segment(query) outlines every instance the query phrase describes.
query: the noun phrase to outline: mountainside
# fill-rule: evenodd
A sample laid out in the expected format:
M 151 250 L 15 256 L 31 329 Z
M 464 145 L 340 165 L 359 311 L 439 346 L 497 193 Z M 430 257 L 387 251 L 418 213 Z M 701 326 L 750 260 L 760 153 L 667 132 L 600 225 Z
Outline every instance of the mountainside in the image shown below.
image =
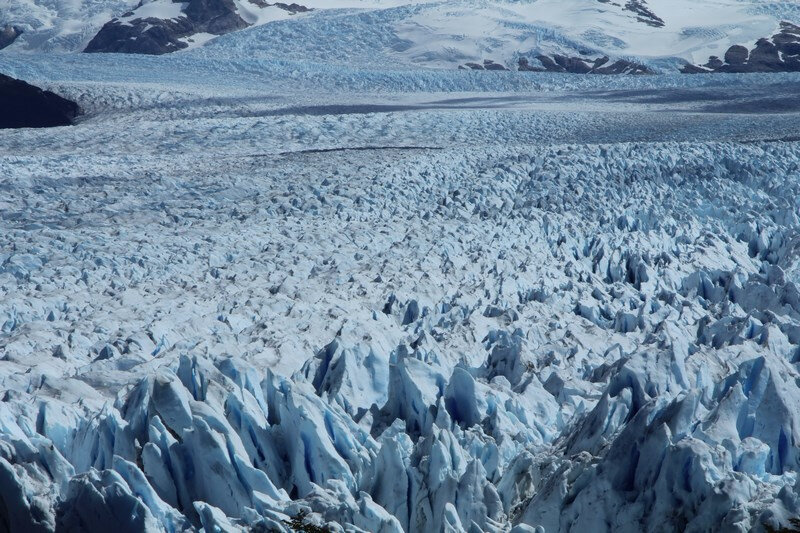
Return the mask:
M 87 43 L 105 23 L 135 7 L 139 0 L 15 0 L 10 2 L 5 2 L 0 12 L 0 27 L 16 28 L 14 41 L 6 40 L 10 50 L 38 51 L 78 51 L 83 49 Z
M 155 0 L 107 23 L 85 48 L 84 52 L 112 52 L 158 54 L 168 53 L 199 44 L 213 37 L 242 29 L 254 24 L 262 24 L 308 10 L 299 4 L 269 4 L 261 0 L 191 0 L 181 3 L 176 3 L 169 0 Z
M 689 73 L 722 72 L 734 73 L 755 72 L 775 72 L 779 71 L 800 72 L 800 26 L 786 22 L 782 22 L 779 32 L 769 38 L 759 39 L 751 50 L 741 45 L 733 45 L 726 52 L 723 58 L 711 56 L 706 64 L 700 66 L 690 65 L 685 66 L 683 70 Z
M 8 46 L 15 50 L 57 50 L 162 54 L 202 45 L 229 32 L 242 33 L 225 46 L 253 48 L 258 53 L 272 56 L 316 59 L 318 52 L 344 61 L 364 51 L 371 62 L 392 66 L 418 66 L 440 68 L 543 70 L 559 72 L 640 73 L 679 70 L 696 72 L 727 71 L 780 71 L 796 69 L 795 60 L 765 59 L 724 64 L 726 55 L 737 61 L 743 47 L 753 51 L 756 58 L 765 54 L 757 43 L 777 37 L 795 39 L 782 23 L 800 23 L 800 8 L 796 3 L 748 0 L 542 0 L 515 2 L 489 2 L 477 0 L 455 0 L 444 2 L 382 2 L 378 0 L 311 0 L 299 3 L 269 3 L 262 0 L 192 0 L 180 3 L 169 0 L 142 0 L 137 6 L 126 0 L 114 0 L 66 2 L 62 0 L 22 0 L 3 12 L 1 23 L 22 32 Z

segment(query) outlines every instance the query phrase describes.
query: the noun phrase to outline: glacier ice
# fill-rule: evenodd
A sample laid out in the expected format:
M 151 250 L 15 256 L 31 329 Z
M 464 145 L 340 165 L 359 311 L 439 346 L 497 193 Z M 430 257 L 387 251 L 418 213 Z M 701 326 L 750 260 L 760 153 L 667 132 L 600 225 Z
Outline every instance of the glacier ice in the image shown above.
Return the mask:
M 90 117 L 70 129 L 11 132 L 0 143 L 0 530 L 21 531 L 287 531 L 299 520 L 337 531 L 762 531 L 791 525 L 800 512 L 800 374 L 800 239 L 800 125 L 795 111 L 746 115 L 707 108 L 720 91 L 744 101 L 764 92 L 792 95 L 793 76 L 588 81 L 542 75 L 539 95 L 517 80 L 445 73 L 326 73 L 349 91 L 369 86 L 370 92 L 260 96 L 246 85 L 267 84 L 278 71 L 233 63 L 194 89 L 179 81 L 196 67 L 216 69 L 216 60 L 120 58 L 116 72 L 106 58 L 83 58 L 69 71 L 48 58 L 31 65 L 13 54 L 0 59 L 1 66 L 28 72 L 78 99 Z M 383 89 L 396 79 L 417 92 L 391 95 Z M 680 89 L 685 101 L 658 101 Z M 164 81 L 169 68 L 177 69 L 175 86 Z M 374 110 L 388 101 L 402 108 Z

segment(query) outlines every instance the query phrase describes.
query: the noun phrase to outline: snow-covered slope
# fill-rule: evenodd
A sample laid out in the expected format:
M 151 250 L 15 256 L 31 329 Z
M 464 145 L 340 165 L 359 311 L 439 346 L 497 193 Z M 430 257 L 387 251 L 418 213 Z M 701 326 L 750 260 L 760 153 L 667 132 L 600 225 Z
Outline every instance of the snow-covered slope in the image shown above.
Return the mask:
M 15 50 L 60 51 L 80 51 L 103 25 L 111 19 L 128 11 L 137 5 L 138 0 L 13 0 L 3 2 L 0 8 L 0 27 L 7 26 L 16 27 L 22 32 L 10 46 Z
M 242 29 L 254 24 L 262 24 L 307 11 L 305 7 L 298 4 L 269 4 L 261 0 L 190 0 L 178 3 L 167 0 L 156 0 L 143 4 L 136 9 L 107 23 L 87 45 L 84 52 L 112 52 L 158 54 L 168 53 L 200 45 L 213 37 Z
M 16 25 L 25 31 L 12 46 L 15 50 L 56 48 L 82 50 L 111 16 L 117 17 L 92 44 L 89 50 L 162 53 L 200 45 L 220 34 L 256 25 L 219 45 L 239 53 L 258 53 L 279 57 L 307 58 L 326 57 L 345 62 L 365 55 L 375 63 L 451 68 L 490 61 L 516 71 L 521 57 L 532 68 L 583 71 L 577 60 L 591 65 L 596 59 L 627 60 L 652 71 L 673 70 L 687 64 L 704 65 L 712 55 L 722 59 L 733 44 L 751 49 L 760 38 L 769 38 L 780 30 L 781 21 L 800 23 L 800 8 L 796 3 L 767 0 L 530 0 L 514 2 L 492 2 L 484 0 L 452 0 L 441 2 L 415 2 L 367 0 L 309 0 L 300 4 L 315 11 L 299 17 L 300 6 L 251 0 L 193 0 L 176 4 L 169 0 L 144 1 L 138 8 L 122 0 L 67 2 L 60 0 L 22 0 L 0 14 L 0 24 Z
M 683 70 L 692 73 L 721 72 L 763 72 L 786 71 L 800 72 L 800 25 L 793 24 L 788 22 L 782 22 L 779 31 L 769 38 L 763 38 L 758 40 L 752 49 L 746 46 L 738 45 L 731 46 L 722 57 L 711 55 L 708 62 L 702 65 L 686 65 Z

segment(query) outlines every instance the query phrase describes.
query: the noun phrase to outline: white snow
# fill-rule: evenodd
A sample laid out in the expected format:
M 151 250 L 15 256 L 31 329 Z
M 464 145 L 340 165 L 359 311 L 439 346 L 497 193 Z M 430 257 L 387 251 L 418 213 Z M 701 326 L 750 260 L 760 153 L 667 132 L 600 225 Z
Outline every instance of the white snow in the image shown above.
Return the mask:
M 239 15 L 254 27 L 235 33 L 221 44 L 212 46 L 214 53 L 241 51 L 270 57 L 347 62 L 453 69 L 464 63 L 489 59 L 513 68 L 520 56 L 532 58 L 539 54 L 623 58 L 632 59 L 656 70 L 674 70 L 686 61 L 701 65 L 712 55 L 722 56 L 732 44 L 752 45 L 760 38 L 774 35 L 781 20 L 798 21 L 800 10 L 792 3 L 757 0 L 650 0 L 645 5 L 664 22 L 663 28 L 647 25 L 621 1 L 600 2 L 596 0 L 530 0 L 514 2 L 490 2 L 483 0 L 450 0 L 443 2 L 411 2 L 399 0 L 313 0 L 299 3 L 315 11 L 293 15 L 275 6 L 261 7 L 247 0 L 235 0 Z M 12 50 L 81 50 L 105 22 L 137 7 L 127 0 L 22 0 L 13 3 L 5 19 L 26 30 L 12 46 Z M 183 4 L 164 0 L 153 0 L 135 9 L 127 19 L 154 17 L 168 19 L 180 17 Z
M 664 14 L 665 27 L 655 28 L 639 21 L 634 13 L 624 10 L 621 5 L 585 0 L 539 0 L 535 2 L 488 2 L 477 0 L 454 1 L 349 9 L 321 9 L 301 17 L 293 17 L 232 34 L 210 48 L 209 53 L 222 54 L 241 51 L 273 58 L 304 58 L 333 62 L 452 69 L 466 62 L 481 62 L 487 58 L 515 69 L 519 56 L 532 58 L 539 54 L 565 54 L 570 56 L 630 58 L 655 70 L 674 70 L 684 62 L 703 63 L 712 55 L 722 56 L 732 44 L 752 44 L 761 37 L 768 37 L 777 31 L 783 11 L 753 13 L 753 4 L 734 0 L 699 2 L 679 0 L 678 5 L 654 4 L 650 6 L 656 14 Z
M 171 19 L 176 19 L 183 16 L 183 10 L 186 6 L 186 2 L 174 2 L 171 0 L 156 0 L 144 4 L 140 7 L 138 7 L 127 16 L 120 17 L 120 20 L 125 21 L 135 19 L 155 18 L 168 20 Z
M 192 35 L 191 37 L 184 38 L 183 40 L 188 46 L 183 50 L 190 50 L 202 46 L 211 40 L 219 36 L 209 33 L 201 32 Z
M 256 25 L 260 25 L 279 20 L 283 20 L 293 16 L 290 12 L 273 5 L 264 7 L 260 7 L 247 0 L 239 0 L 236 2 L 238 15 L 249 24 Z
M 19 26 L 24 32 L 11 46 L 12 50 L 61 51 L 81 51 L 106 22 L 129 11 L 138 5 L 138 0 L 12 0 L 3 3 L 0 13 L 3 25 L 8 24 Z

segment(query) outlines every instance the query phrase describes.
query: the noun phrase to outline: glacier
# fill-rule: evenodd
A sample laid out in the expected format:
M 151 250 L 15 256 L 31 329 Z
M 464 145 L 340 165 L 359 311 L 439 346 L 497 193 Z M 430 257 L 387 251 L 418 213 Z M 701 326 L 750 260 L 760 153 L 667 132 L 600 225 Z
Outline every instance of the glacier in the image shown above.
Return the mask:
M 243 32 L 170 57 L 2 53 L 0 70 L 76 100 L 87 114 L 70 128 L 2 131 L 0 148 L 0 531 L 364 531 L 368 532 L 765 531 L 795 527 L 800 513 L 800 116 L 798 74 L 671 75 L 605 78 L 549 74 L 442 71 L 337 64 L 324 58 L 227 57 L 221 43 L 257 36 Z

